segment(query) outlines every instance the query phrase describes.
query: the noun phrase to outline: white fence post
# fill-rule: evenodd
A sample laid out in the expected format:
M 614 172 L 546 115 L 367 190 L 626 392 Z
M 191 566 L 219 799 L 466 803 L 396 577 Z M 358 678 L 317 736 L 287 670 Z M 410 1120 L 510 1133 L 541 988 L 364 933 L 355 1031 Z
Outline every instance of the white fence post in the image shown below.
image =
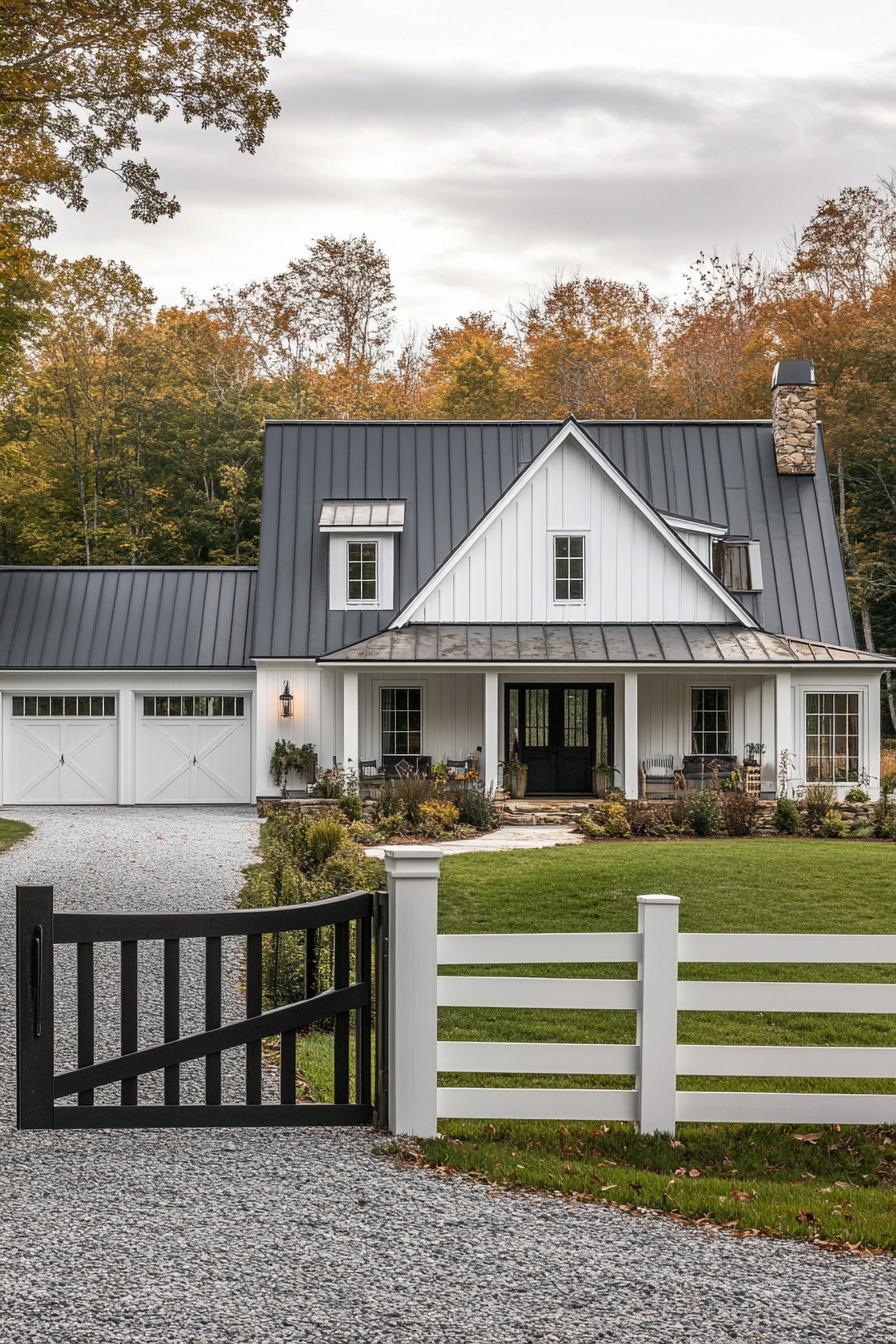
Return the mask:
M 674 1133 L 676 1125 L 678 945 L 680 899 L 669 894 L 638 895 L 639 929 L 644 942 L 639 966 L 640 1000 L 637 1038 L 640 1049 L 640 1065 L 637 1083 L 638 1095 L 638 1128 L 641 1133 Z
M 437 1133 L 437 901 L 441 851 L 427 846 L 398 846 L 385 848 L 388 913 L 388 1128 L 394 1133 L 430 1137 Z

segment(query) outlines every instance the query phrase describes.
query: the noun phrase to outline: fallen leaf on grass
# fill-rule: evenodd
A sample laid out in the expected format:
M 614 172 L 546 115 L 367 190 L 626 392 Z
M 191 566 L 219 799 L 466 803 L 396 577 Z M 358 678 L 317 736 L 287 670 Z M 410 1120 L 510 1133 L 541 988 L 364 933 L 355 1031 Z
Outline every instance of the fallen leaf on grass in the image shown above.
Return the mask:
M 600 1187 L 601 1191 L 604 1192 L 617 1188 L 617 1184 L 607 1184 Z
M 796 1217 L 798 1222 L 805 1224 L 815 1224 L 819 1221 L 812 1211 L 802 1210 L 797 1212 Z
M 819 1133 L 808 1133 L 804 1134 L 798 1133 L 794 1133 L 792 1136 L 795 1141 L 812 1144 L 816 1144 L 821 1136 Z

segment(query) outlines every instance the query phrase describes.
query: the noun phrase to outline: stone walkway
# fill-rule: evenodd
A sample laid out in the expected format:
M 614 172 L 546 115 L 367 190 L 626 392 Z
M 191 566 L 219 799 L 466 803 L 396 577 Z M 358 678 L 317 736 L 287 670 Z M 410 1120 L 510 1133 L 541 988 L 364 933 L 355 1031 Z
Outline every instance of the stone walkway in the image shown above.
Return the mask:
M 0 1152 L 0 1344 L 472 1344 L 718 1344 L 721 1340 L 781 1344 L 891 1344 L 896 1337 L 896 1263 L 821 1253 L 803 1245 L 762 1239 L 744 1240 L 606 1208 L 500 1191 L 396 1164 L 375 1151 L 378 1137 L 365 1130 L 222 1130 L 17 1132 L 14 1127 L 13 890 L 16 881 L 54 882 L 58 909 L 209 909 L 232 904 L 258 832 L 248 810 L 83 808 L 22 812 L 38 829 L 34 838 L 0 856 L 0 1041 L 2 1077 Z M 159 1007 L 148 975 L 141 988 L 151 1030 L 161 1034 Z M 71 1012 L 70 979 L 60 979 L 60 1021 Z M 115 1014 L 115 983 L 104 989 L 103 1010 Z M 236 970 L 231 962 L 230 1003 L 239 1010 Z
M 492 832 L 461 840 L 430 842 L 446 855 L 461 853 L 492 852 L 547 848 L 563 845 L 574 845 L 582 842 L 583 837 L 568 825 L 529 825 L 503 826 Z M 384 858 L 384 846 L 373 846 L 364 851 L 369 857 Z

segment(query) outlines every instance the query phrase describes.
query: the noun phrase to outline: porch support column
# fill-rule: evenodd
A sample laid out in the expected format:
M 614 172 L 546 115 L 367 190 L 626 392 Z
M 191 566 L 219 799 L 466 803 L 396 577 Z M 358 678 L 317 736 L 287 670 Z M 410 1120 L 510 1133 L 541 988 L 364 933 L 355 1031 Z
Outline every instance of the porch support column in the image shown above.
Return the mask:
M 486 671 L 483 676 L 484 701 L 483 706 L 483 734 L 481 768 L 482 780 L 486 789 L 497 789 L 499 754 L 499 711 L 498 672 Z
M 637 799 L 639 795 L 638 714 L 638 671 L 629 670 L 624 673 L 624 702 L 623 706 L 624 724 L 623 730 L 624 744 L 623 775 L 623 787 L 626 799 Z
M 775 676 L 775 757 L 774 764 L 777 777 L 779 769 L 781 753 L 785 749 L 792 753 L 796 752 L 793 734 L 792 689 L 792 673 L 788 670 L 777 672 Z M 793 776 L 793 761 L 787 775 Z
M 342 764 L 344 769 L 358 771 L 359 767 L 359 676 L 356 671 L 347 669 L 343 673 L 343 715 Z

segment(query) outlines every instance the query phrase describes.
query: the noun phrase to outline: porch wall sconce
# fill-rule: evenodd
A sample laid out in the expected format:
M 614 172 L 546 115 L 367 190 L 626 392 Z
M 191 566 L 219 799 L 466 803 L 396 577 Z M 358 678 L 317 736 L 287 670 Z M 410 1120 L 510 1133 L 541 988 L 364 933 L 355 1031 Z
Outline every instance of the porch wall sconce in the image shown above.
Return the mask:
M 279 697 L 281 709 L 281 717 L 286 718 L 292 717 L 294 697 L 290 690 L 289 681 L 285 681 L 283 691 Z

